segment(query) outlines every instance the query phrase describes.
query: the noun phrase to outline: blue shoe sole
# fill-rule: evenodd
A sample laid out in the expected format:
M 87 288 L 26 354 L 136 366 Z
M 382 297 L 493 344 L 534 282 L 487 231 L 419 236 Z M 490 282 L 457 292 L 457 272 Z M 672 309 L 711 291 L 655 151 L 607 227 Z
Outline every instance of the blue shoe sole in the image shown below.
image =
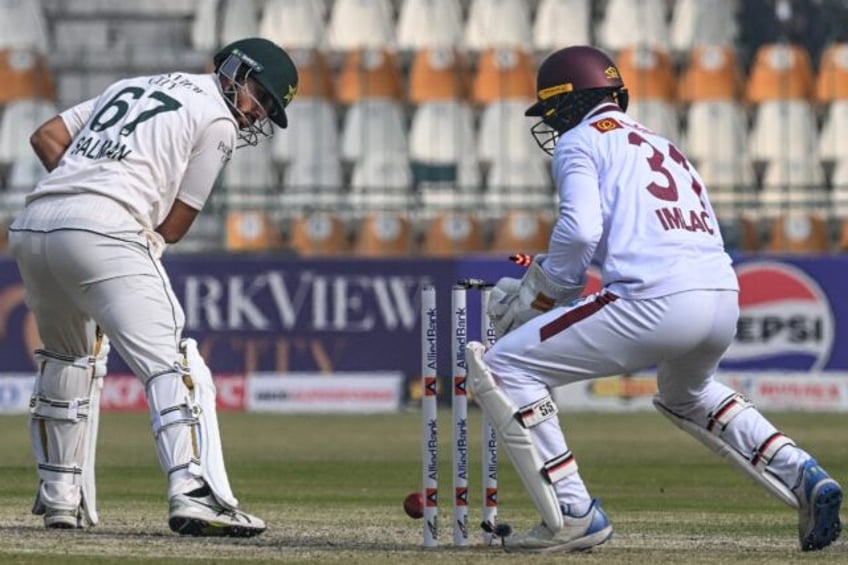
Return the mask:
M 842 529 L 839 513 L 843 496 L 842 491 L 836 483 L 831 482 L 822 486 L 820 491 L 814 494 L 814 510 L 815 522 L 811 531 L 802 543 L 802 551 L 819 550 L 829 545 L 839 537 Z

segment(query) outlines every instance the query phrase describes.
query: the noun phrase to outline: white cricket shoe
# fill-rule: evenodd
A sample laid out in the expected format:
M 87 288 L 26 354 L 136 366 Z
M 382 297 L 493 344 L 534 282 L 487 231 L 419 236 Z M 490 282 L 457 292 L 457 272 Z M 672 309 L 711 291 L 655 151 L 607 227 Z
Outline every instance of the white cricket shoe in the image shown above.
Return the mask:
M 45 509 L 44 514 L 44 524 L 46 528 L 53 529 L 75 529 L 81 527 L 78 510 Z
M 839 514 L 843 496 L 841 486 L 822 469 L 814 458 L 810 458 L 803 466 L 799 483 L 795 491 L 799 504 L 799 538 L 802 551 L 820 550 L 829 545 L 838 538 L 842 530 L 842 526 Z
M 608 518 L 600 506 L 599 500 L 594 499 L 590 508 L 583 516 L 574 516 L 563 513 L 563 528 L 555 532 L 548 528 L 543 522 L 524 534 L 515 534 L 507 536 L 503 541 L 505 552 L 516 552 L 544 553 L 585 551 L 602 544 L 612 537 L 613 531 Z
M 229 509 L 219 504 L 206 486 L 196 491 L 177 495 L 171 498 L 169 502 L 169 525 L 171 530 L 181 535 L 204 536 L 251 537 L 261 534 L 266 528 L 264 521 L 257 517 L 242 511 Z

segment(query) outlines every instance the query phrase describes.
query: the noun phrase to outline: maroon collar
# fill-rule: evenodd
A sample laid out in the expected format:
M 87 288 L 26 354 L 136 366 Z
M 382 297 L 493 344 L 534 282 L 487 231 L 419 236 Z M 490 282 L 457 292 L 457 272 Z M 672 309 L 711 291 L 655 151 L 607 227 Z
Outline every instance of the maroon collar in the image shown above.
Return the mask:
M 593 112 L 587 115 L 585 119 L 589 119 L 603 113 L 610 111 L 622 111 L 618 105 L 611 103 L 605 103 L 599 107 Z

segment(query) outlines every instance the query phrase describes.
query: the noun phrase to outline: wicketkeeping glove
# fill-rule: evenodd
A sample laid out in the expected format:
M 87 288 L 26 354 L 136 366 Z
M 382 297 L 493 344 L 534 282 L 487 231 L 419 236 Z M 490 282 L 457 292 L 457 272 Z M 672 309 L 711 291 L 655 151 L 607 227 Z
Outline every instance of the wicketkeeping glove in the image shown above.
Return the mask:
M 536 256 L 522 279 L 507 277 L 501 278 L 492 289 L 487 309 L 498 339 L 523 323 L 557 306 L 565 304 L 580 296 L 585 284 L 577 286 L 563 285 L 550 279 L 541 266 L 546 257 L 543 253 Z

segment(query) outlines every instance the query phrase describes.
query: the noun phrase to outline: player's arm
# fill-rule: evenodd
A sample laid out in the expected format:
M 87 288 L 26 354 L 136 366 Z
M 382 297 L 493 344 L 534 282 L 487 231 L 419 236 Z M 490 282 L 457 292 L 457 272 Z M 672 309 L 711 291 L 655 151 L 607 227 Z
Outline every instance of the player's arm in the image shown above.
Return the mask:
M 52 118 L 40 126 L 30 137 L 30 144 L 39 159 L 49 172 L 56 168 L 65 152 L 71 144 L 74 137 L 88 120 L 93 110 L 95 99 L 91 99 L 75 106 L 59 115 Z
M 581 285 L 585 280 L 585 275 L 602 235 L 603 225 L 598 174 L 597 167 L 584 144 L 575 143 L 562 146 L 562 154 L 554 160 L 555 166 L 553 174 L 559 196 L 559 215 L 551 235 L 546 261 L 543 266 L 545 271 L 553 280 L 570 285 Z
M 174 204 L 163 222 L 155 229 L 164 239 L 166 243 L 174 243 L 182 239 L 207 200 L 217 177 L 224 165 L 229 161 L 235 141 L 236 131 L 232 123 L 224 119 L 212 123 L 200 137 L 194 148 L 185 172 Z

